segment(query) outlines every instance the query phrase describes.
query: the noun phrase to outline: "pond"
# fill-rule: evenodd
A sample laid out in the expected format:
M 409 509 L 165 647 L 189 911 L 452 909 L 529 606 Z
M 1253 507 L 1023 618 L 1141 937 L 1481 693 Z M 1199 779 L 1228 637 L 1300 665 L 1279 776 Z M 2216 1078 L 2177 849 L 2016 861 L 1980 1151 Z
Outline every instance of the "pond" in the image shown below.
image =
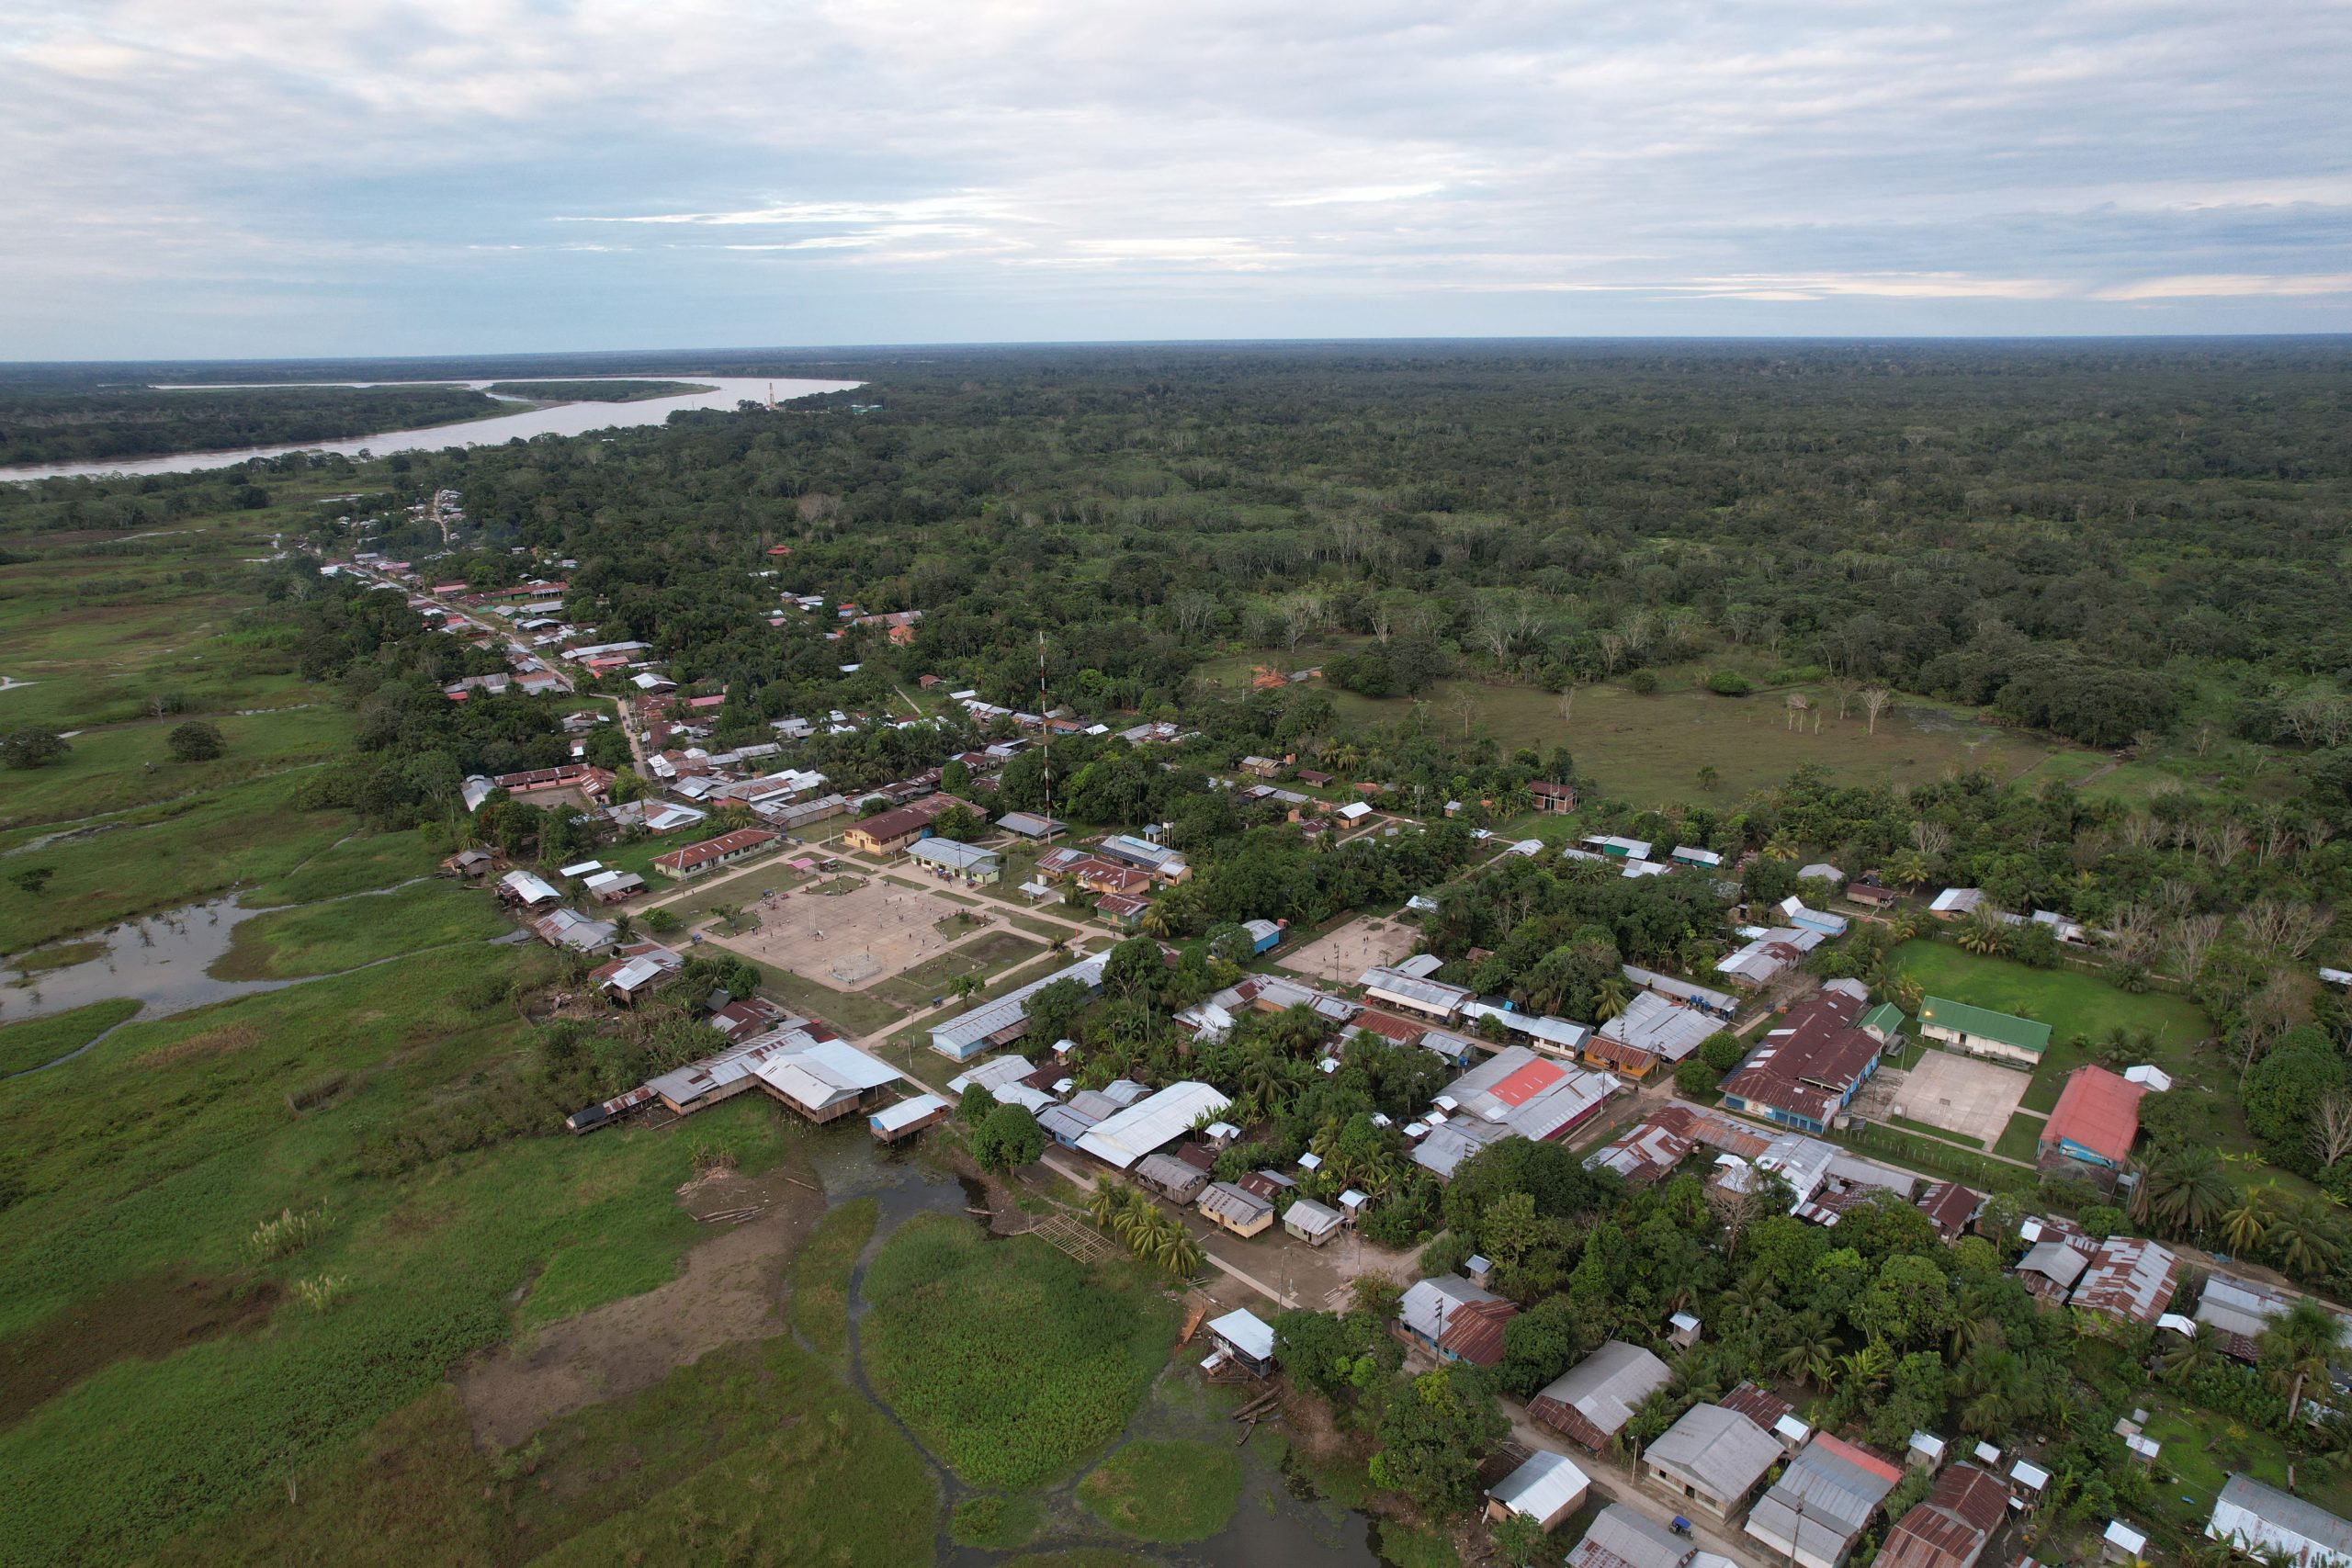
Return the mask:
M 209 969 L 228 951 L 236 927 L 265 910 L 243 908 L 232 896 L 123 923 L 93 936 L 84 935 L 11 957 L 0 970 L 0 1024 L 47 1016 L 116 998 L 141 1002 L 140 1019 L 153 1019 L 299 982 L 288 980 L 220 980 Z M 38 955 L 58 950 L 75 953 L 95 948 L 89 956 L 51 967 L 41 964 Z

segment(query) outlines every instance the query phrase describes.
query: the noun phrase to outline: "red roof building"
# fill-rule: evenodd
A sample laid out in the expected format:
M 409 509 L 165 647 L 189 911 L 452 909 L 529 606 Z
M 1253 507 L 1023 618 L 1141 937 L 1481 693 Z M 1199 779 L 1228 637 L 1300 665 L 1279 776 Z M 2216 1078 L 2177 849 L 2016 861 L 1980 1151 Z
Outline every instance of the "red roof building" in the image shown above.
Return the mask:
M 1833 981 L 1787 1016 L 1782 1027 L 1768 1032 L 1759 1046 L 1721 1087 L 1724 1106 L 1808 1133 L 1822 1133 L 1875 1070 L 1883 1043 L 1854 1025 L 1866 1008 L 1867 991 L 1855 981 Z
M 1504 1300 L 1464 1302 L 1453 1306 L 1437 1343 L 1440 1351 L 1481 1368 L 1491 1368 L 1499 1363 L 1504 1352 L 1504 1327 L 1519 1312 L 1515 1303 Z
M 778 834 L 761 829 L 742 829 L 655 857 L 651 864 L 671 876 L 683 878 L 699 874 L 718 865 L 755 853 L 780 841 Z
M 1396 1045 L 1410 1045 L 1418 1043 L 1426 1032 L 1426 1027 L 1382 1011 L 1368 1009 L 1355 1017 L 1351 1023 L 1351 1029 L 1368 1032 Z
M 2103 1068 L 2088 1065 L 2074 1070 L 2038 1139 L 2038 1154 L 2045 1160 L 2062 1156 L 2109 1168 L 2120 1167 L 2128 1157 L 2139 1130 L 2137 1108 L 2145 1089 Z
M 1928 1496 L 1903 1516 L 1893 1527 L 1876 1561 L 1883 1568 L 1973 1568 L 2007 1515 L 2009 1491 L 1994 1473 L 1968 1463 L 1951 1465 L 1938 1476 Z
M 1939 1181 L 1928 1186 L 1916 1201 L 1916 1206 L 1928 1215 L 1945 1243 L 1952 1243 L 1963 1235 L 1984 1201 L 1982 1196 L 1957 1183 Z

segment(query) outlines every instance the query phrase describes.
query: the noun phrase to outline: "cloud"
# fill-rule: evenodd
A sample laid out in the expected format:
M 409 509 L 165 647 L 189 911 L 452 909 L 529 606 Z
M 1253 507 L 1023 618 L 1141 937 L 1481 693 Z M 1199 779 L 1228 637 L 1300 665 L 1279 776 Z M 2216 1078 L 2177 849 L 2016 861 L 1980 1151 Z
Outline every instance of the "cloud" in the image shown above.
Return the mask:
M 626 0 L 0 0 L 0 338 L 24 353 L 278 352 L 278 342 L 180 337 L 182 321 L 283 319 L 291 343 L 332 352 L 423 346 L 495 305 L 501 329 L 563 348 L 616 330 L 613 288 L 694 341 L 878 340 L 909 334 L 1185 336 L 1229 332 L 2113 330 L 2352 326 L 2352 96 L 2341 90 L 2352 12 L 2315 0 L 2267 6 L 2261 21 L 2136 0 L 1995 0 L 1950 15 L 1811 0 L 1742 7 L 1468 6 L 1440 15 L 1392 0 L 947 6 L 914 0 L 696 0 L 657 10 Z M 401 324 L 390 344 L 334 336 L 388 318 Z

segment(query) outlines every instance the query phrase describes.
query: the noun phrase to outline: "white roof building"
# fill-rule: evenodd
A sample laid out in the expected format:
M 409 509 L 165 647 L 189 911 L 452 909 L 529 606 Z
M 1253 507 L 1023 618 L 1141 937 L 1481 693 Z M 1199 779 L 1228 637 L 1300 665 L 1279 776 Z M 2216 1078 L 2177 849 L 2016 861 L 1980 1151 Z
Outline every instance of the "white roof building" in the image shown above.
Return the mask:
M 2302 1568 L 2352 1568 L 2352 1524 L 2310 1503 L 2243 1474 L 2233 1473 L 2220 1492 L 2205 1533 L 2209 1539 L 2230 1543 L 2248 1554 L 2263 1550 L 2278 1551 Z
M 1095 1123 L 1079 1138 L 1079 1147 L 1121 1170 L 1187 1133 L 1202 1117 L 1218 1115 L 1229 1108 L 1230 1100 L 1212 1086 L 1193 1080 L 1173 1084 Z

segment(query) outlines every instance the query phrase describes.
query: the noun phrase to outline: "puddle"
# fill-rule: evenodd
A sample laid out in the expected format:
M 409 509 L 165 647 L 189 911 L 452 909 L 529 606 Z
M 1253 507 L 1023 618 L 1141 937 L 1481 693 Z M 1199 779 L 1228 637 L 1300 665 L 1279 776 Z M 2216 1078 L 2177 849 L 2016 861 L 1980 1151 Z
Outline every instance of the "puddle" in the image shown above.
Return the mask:
M 236 926 L 264 911 L 239 907 L 233 896 L 124 923 L 99 933 L 81 935 L 32 951 L 103 943 L 103 950 L 85 960 L 51 968 L 19 969 L 20 955 L 0 970 L 0 1023 L 48 1016 L 111 998 L 129 998 L 141 1003 L 139 1020 L 164 1017 L 209 1004 L 300 983 L 295 980 L 221 980 L 209 974 L 209 966 L 228 951 Z

